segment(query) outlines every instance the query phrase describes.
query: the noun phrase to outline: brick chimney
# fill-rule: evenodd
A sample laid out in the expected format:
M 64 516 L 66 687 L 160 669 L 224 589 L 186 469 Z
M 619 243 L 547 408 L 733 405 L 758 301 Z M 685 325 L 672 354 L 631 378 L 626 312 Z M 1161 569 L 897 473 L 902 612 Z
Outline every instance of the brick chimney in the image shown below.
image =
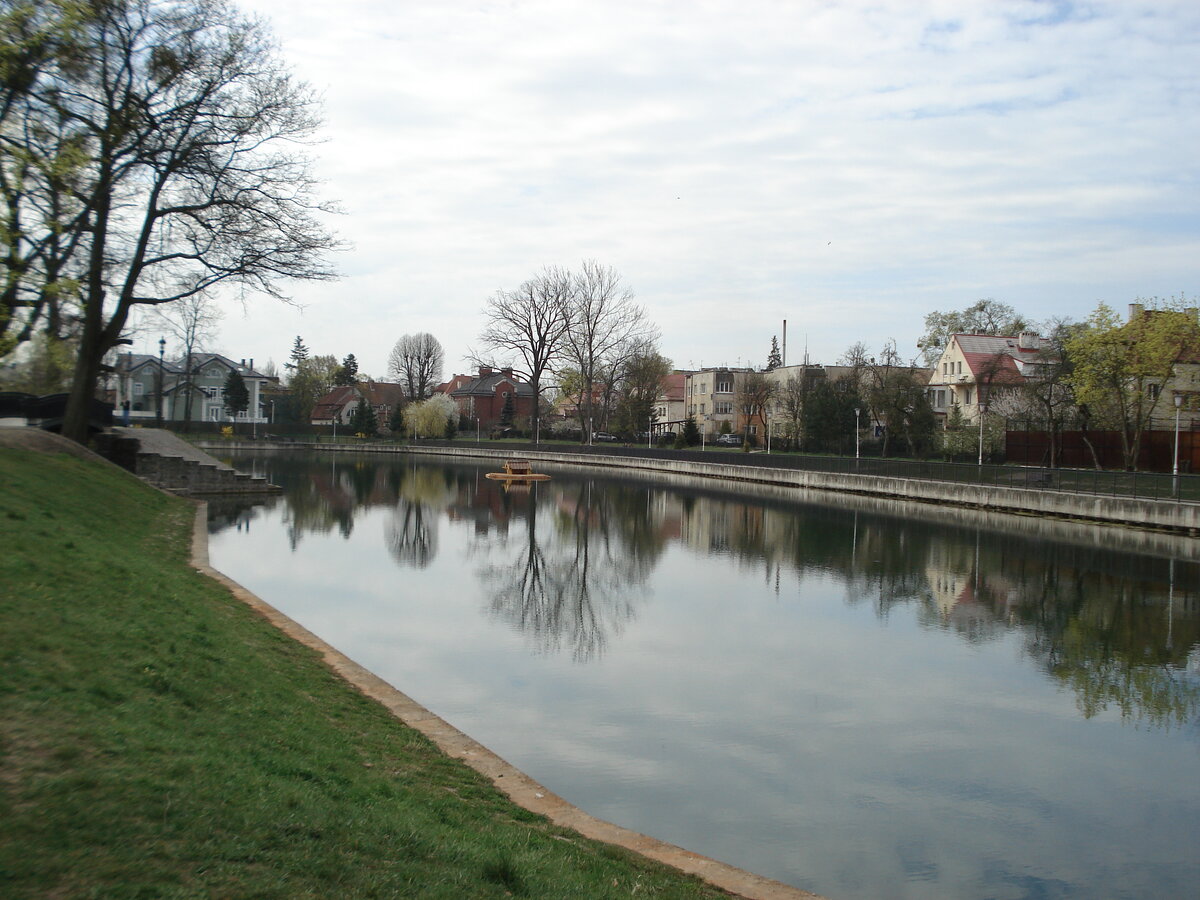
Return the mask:
M 505 367 L 500 370 L 500 373 L 505 377 L 511 379 L 513 378 L 513 369 L 510 367 Z
M 490 366 L 485 366 L 481 365 L 479 368 L 479 377 L 485 377 L 489 376 L 494 373 Z

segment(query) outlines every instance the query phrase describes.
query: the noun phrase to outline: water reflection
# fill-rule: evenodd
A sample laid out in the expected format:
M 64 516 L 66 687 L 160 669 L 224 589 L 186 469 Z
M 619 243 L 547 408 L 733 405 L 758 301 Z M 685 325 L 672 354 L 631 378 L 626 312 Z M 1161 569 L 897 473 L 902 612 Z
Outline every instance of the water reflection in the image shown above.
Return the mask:
M 797 502 L 796 492 L 747 484 L 696 483 L 667 475 L 609 478 L 597 473 L 554 470 L 552 481 L 509 492 L 484 478 L 487 463 L 438 465 L 400 457 L 304 460 L 260 457 L 254 463 L 289 492 L 261 507 L 211 505 L 213 563 L 386 680 L 404 690 L 556 791 L 594 814 L 831 897 L 1003 898 L 1190 895 L 1200 874 L 1194 848 L 1200 812 L 1200 617 L 1195 539 L 842 496 L 835 503 Z
M 307 534 L 353 535 L 357 515 L 385 508 L 384 541 L 392 560 L 402 568 L 424 569 L 438 557 L 440 528 L 467 529 L 478 540 L 474 570 L 490 616 L 520 631 L 534 650 L 586 662 L 599 659 L 652 598 L 646 584 L 668 545 L 677 544 L 691 554 L 728 556 L 742 573 L 774 585 L 819 573 L 841 580 L 847 606 L 870 605 L 877 619 L 886 622 L 898 608 L 912 608 L 921 627 L 946 631 L 975 646 L 1017 633 L 1027 659 L 1072 692 L 1084 718 L 1115 710 L 1127 722 L 1162 729 L 1200 724 L 1200 571 L 1196 561 L 1094 545 L 1099 533 L 1111 544 L 1115 530 L 1055 525 L 1075 543 L 1047 542 L 1035 522 L 954 512 L 954 528 L 930 521 L 929 507 L 916 519 L 846 508 L 788 502 L 769 496 L 741 499 L 716 489 L 662 488 L 652 483 L 557 472 L 554 481 L 513 491 L 481 477 L 486 465 L 424 465 L 411 460 L 259 458 L 254 465 L 286 489 L 281 502 L 289 545 L 295 552 Z M 249 528 L 256 514 L 250 504 L 213 506 L 212 530 Z
M 527 633 L 540 652 L 569 652 L 574 660 L 584 662 L 602 655 L 611 637 L 617 637 L 643 598 L 641 590 L 663 544 L 656 536 L 645 490 L 621 489 L 597 492 L 590 480 L 562 486 L 544 505 L 538 502 L 545 485 L 529 485 L 529 501 L 523 511 L 526 525 L 511 562 L 487 565 L 479 572 L 494 615 Z M 538 522 L 548 514 L 557 539 L 546 549 L 538 536 Z

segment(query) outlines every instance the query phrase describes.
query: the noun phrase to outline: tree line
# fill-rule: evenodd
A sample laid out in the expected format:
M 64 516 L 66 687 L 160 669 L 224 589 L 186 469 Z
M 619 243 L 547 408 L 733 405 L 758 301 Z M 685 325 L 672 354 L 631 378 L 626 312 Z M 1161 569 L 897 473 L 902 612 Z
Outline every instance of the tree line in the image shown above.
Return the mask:
M 548 266 L 513 289 L 497 291 L 483 306 L 484 325 L 479 338 L 481 349 L 471 354 L 474 362 L 485 365 L 510 365 L 529 381 L 535 396 L 529 429 L 534 440 L 540 440 L 544 393 L 551 386 L 549 376 L 557 378 L 555 386 L 576 409 L 581 438 L 590 444 L 595 432 L 605 427 L 631 432 L 649 428 L 655 403 L 661 391 L 662 381 L 671 371 L 671 363 L 658 352 L 659 331 L 616 271 L 593 260 L 584 260 L 577 271 Z
M 1005 422 L 1020 422 L 1025 428 L 1046 432 L 1049 442 L 1048 463 L 1055 466 L 1065 430 L 1079 431 L 1098 468 L 1101 460 L 1088 434 L 1105 429 L 1119 434 L 1125 468 L 1136 468 L 1144 434 L 1179 409 L 1194 415 L 1200 407 L 1200 321 L 1196 301 L 1180 296 L 1135 301 L 1126 320 L 1102 302 L 1082 323 L 1060 318 L 1036 325 L 1008 305 L 988 298 L 957 311 L 928 313 L 918 347 L 921 357 L 905 361 L 891 340 L 874 356 L 863 344 L 853 344 L 839 360 L 851 373 L 840 380 L 827 380 L 820 366 L 790 377 L 782 384 L 753 375 L 745 380 L 737 402 L 745 415 L 760 414 L 770 403 L 781 418 L 784 437 L 813 452 L 847 452 L 849 440 L 863 420 L 879 424 L 879 435 L 871 435 L 883 456 L 893 452 L 922 457 L 940 453 L 952 458 L 974 456 L 981 433 L 978 422 L 968 423 L 957 405 L 939 423 L 928 396 L 928 367 L 935 365 L 955 334 L 1014 336 L 1033 330 L 1042 338 L 1029 357 L 1029 377 L 1010 379 L 999 355 L 978 365 L 975 387 L 986 407 L 982 431 L 985 449 L 999 450 Z

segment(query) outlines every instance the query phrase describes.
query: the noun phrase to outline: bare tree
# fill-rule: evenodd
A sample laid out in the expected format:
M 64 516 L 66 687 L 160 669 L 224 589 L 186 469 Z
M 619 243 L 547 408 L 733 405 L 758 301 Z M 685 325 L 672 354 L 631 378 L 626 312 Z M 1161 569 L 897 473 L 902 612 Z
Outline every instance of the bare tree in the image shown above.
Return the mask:
M 603 266 L 594 260 L 586 260 L 572 280 L 573 290 L 570 295 L 570 323 L 566 333 L 565 355 L 581 379 L 580 416 L 586 442 L 591 444 L 594 422 L 595 390 L 602 372 L 619 373 L 633 356 L 644 353 L 644 348 L 658 339 L 657 328 L 647 320 L 644 309 L 634 302 L 632 291 L 622 286 L 620 276 L 610 267 Z
M 883 425 L 882 455 L 888 455 L 892 437 L 901 434 L 913 455 L 923 456 L 932 446 L 936 436 L 936 422 L 925 389 L 926 381 L 921 369 L 911 362 L 906 364 L 900 356 L 894 340 L 889 340 L 882 347 L 877 357 L 870 357 L 865 363 L 863 374 L 863 395 L 874 419 Z M 860 362 L 863 354 L 859 352 L 858 357 Z
M 549 267 L 513 291 L 499 291 L 488 300 L 483 311 L 485 324 L 479 338 L 485 350 L 523 363 L 523 372 L 534 391 L 535 399 L 540 398 L 542 377 L 563 354 L 570 322 L 570 302 L 574 283 L 569 273 L 556 267 Z M 540 437 L 540 403 L 535 402 L 531 422 L 535 443 Z
M 756 420 L 765 427 L 765 412 L 778 393 L 778 385 L 761 372 L 749 372 L 742 378 L 735 398 L 737 406 L 744 419 L 744 433 L 748 444 L 751 424 Z
M 820 367 L 805 367 L 797 374 L 790 374 L 786 382 L 778 386 L 776 403 L 783 416 L 788 441 L 798 448 L 803 438 L 804 409 L 816 384 L 825 379 L 825 370 Z
M 128 0 L 120 3 L 88 4 L 69 62 L 49 63 L 31 74 L 12 98 L 33 134 L 39 124 L 63 131 L 59 157 L 70 162 L 56 185 L 27 182 L 40 197 L 39 208 L 52 210 L 59 196 L 70 198 L 54 248 L 20 273 L 28 296 L 71 282 L 71 328 L 79 334 L 79 350 L 62 433 L 79 441 L 86 438 L 88 409 L 105 354 L 120 341 L 131 311 L 137 306 L 172 303 L 227 282 L 282 298 L 280 280 L 332 278 L 323 256 L 338 245 L 316 216 L 330 208 L 317 202 L 309 157 L 295 148 L 310 140 L 319 124 L 314 94 L 283 70 L 264 25 L 244 18 L 221 0 Z M 66 17 L 77 4 L 55 4 L 50 11 Z
M 441 381 L 444 358 L 443 346 L 432 334 L 422 332 L 403 336 L 396 342 L 389 357 L 389 372 L 402 381 L 408 401 L 418 402 L 429 397 L 434 389 Z
M 182 350 L 184 367 L 184 430 L 188 429 L 192 416 L 194 386 L 192 380 L 195 352 L 206 349 L 205 344 L 216 336 L 217 328 L 223 316 L 210 295 L 199 293 L 182 299 L 175 303 L 158 307 L 154 310 L 156 321 L 178 341 Z

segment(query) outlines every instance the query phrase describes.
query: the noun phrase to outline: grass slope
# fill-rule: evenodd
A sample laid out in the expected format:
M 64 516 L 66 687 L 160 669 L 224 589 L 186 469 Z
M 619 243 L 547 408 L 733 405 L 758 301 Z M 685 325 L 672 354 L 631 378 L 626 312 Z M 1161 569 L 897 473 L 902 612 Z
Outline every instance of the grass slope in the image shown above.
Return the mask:
M 187 567 L 192 506 L 147 488 L 118 470 L 68 456 L 0 448 L 0 895 L 7 897 L 629 897 L 724 897 L 690 877 L 552 825 L 512 804 L 473 770 L 441 754 L 433 745 L 335 677 L 311 651 L 281 635 L 215 584 Z

